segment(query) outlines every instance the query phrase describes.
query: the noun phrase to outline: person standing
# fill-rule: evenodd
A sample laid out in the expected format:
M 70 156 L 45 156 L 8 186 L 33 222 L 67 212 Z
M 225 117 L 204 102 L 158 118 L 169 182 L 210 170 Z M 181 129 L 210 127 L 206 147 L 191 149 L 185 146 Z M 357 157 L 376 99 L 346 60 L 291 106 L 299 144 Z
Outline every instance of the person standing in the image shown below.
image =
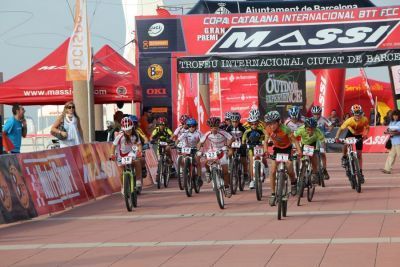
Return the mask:
M 391 174 L 391 171 L 394 163 L 396 159 L 396 157 L 400 157 L 400 111 L 398 110 L 394 110 L 391 114 L 391 120 L 385 133 L 390 135 L 390 138 L 392 146 L 388 155 L 385 165 L 384 169 L 382 169 L 382 172 L 386 174 Z
M 340 125 L 340 119 L 337 114 L 337 111 L 334 109 L 333 109 L 330 114 L 330 115 L 328 119 L 332 124 L 333 127 L 339 127 Z
M 146 107 L 144 108 L 143 109 L 143 113 L 140 119 L 139 124 L 140 128 L 142 129 L 148 138 L 151 136 L 152 130 L 149 129 L 149 124 L 151 113 L 151 109 L 150 107 Z
M 76 112 L 74 102 L 70 101 L 65 104 L 62 114 L 56 119 L 56 120 L 51 129 L 51 133 L 52 132 L 59 134 L 62 138 L 60 138 L 60 148 L 76 145 L 82 144 L 82 129 L 80 124 L 80 120 Z
M 27 132 L 27 124 L 24 116 L 25 112 L 24 108 L 18 104 L 14 104 L 12 108 L 12 110 L 13 116 L 8 119 L 7 120 L 4 126 L 3 130 L 7 136 L 11 141 L 14 147 L 10 152 L 13 153 L 20 153 L 20 150 L 22 141 L 22 137 L 26 138 Z

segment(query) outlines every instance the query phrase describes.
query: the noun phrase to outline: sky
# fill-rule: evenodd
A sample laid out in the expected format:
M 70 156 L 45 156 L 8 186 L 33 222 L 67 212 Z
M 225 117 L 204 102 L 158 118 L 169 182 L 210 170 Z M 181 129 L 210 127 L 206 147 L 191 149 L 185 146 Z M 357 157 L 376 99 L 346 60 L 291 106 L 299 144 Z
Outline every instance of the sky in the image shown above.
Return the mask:
M 75 0 L 0 0 L 0 72 L 3 72 L 4 80 L 7 80 L 29 68 L 45 57 L 71 35 L 73 27 L 73 13 Z M 88 0 L 88 14 L 90 26 L 92 45 L 95 52 L 106 43 L 122 54 L 125 41 L 125 24 L 123 11 L 122 0 Z M 194 0 L 164 0 L 164 5 L 178 7 L 176 13 L 186 12 L 198 1 Z M 389 76 L 387 67 L 379 68 L 366 68 L 368 78 L 389 82 Z M 389 6 L 399 4 L 398 0 L 371 0 L 376 6 Z M 348 69 L 346 75 L 350 77 L 359 75 L 359 70 L 353 69 Z M 36 118 L 37 107 L 27 107 L 27 113 Z M 306 80 L 315 80 L 315 76 L 308 70 Z M 5 117 L 11 116 L 10 106 L 5 107 Z M 142 0 L 148 4 L 156 0 Z

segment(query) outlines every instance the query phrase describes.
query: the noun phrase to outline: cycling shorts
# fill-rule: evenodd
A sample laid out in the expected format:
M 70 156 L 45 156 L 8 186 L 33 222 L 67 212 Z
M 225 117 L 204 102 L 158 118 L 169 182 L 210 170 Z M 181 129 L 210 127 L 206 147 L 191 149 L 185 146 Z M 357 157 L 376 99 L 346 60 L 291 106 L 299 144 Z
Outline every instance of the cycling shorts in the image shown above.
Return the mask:
M 291 155 L 292 151 L 292 145 L 289 145 L 289 146 L 285 148 L 281 148 L 275 147 L 273 149 L 273 155 L 275 156 L 279 153 L 281 153 Z
M 351 137 L 355 137 L 357 139 L 356 146 L 356 150 L 359 151 L 363 149 L 363 140 L 362 135 L 355 135 L 349 131 L 348 131 L 345 137 L 346 138 Z

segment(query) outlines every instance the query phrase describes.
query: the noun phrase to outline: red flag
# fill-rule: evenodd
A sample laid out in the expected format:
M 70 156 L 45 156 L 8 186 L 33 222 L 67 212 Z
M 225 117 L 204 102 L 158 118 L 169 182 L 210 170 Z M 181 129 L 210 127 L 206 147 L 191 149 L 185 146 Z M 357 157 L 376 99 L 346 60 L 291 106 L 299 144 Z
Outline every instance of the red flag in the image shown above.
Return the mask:
M 375 102 L 373 98 L 372 93 L 367 77 L 364 69 L 362 68 L 360 68 L 360 72 L 363 83 L 363 86 L 366 90 L 368 96 L 370 100 L 371 104 L 374 108 L 375 105 Z

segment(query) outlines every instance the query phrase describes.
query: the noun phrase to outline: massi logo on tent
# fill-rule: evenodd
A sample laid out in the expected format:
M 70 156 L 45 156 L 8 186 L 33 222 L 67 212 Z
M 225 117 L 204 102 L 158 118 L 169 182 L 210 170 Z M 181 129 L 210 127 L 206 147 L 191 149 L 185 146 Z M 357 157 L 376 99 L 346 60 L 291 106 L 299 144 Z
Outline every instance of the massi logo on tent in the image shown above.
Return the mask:
M 230 14 L 231 12 L 225 7 L 226 5 L 226 3 L 218 3 L 219 8 L 216 9 L 215 14 Z
M 209 54 L 220 53 L 239 53 L 243 54 L 259 52 L 270 54 L 286 52 L 293 52 L 304 53 L 312 51 L 327 51 L 340 49 L 341 51 L 352 50 L 376 49 L 399 23 L 399 21 L 381 21 L 367 22 L 324 24 L 313 24 L 273 26 L 255 26 L 233 27 L 228 30 L 213 46 L 208 52 Z
M 148 33 L 150 37 L 156 37 L 163 33 L 164 29 L 165 29 L 164 24 L 160 23 L 156 23 L 152 25 L 151 25 L 148 30 Z

